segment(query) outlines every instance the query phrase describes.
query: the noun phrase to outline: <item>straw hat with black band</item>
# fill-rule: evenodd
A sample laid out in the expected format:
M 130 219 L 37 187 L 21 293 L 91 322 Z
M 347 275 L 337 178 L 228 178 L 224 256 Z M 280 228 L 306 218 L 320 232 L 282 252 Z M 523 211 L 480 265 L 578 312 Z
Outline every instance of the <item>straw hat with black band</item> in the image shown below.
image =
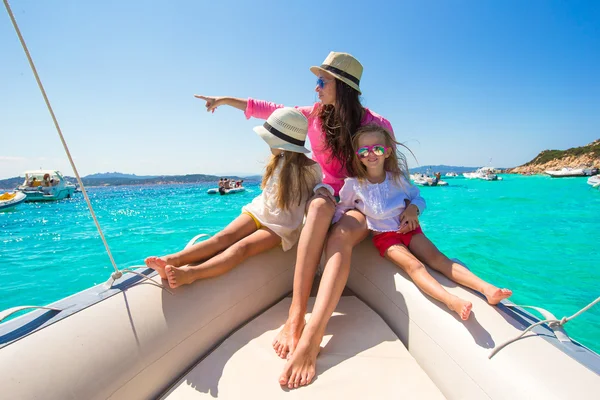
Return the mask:
M 332 75 L 357 91 L 362 94 L 359 86 L 363 70 L 363 67 L 359 61 L 351 55 L 347 53 L 331 52 L 324 61 L 321 66 L 313 66 L 309 70 L 319 77 L 320 72 L 324 71 Z

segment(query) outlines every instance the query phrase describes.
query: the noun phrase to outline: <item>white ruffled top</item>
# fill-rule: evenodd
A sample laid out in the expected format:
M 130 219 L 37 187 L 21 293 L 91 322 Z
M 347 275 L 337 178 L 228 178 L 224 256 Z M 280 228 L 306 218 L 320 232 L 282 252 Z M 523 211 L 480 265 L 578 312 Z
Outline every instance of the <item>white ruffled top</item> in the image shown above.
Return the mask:
M 402 177 L 399 184 L 394 181 L 391 174 L 387 173 L 386 178 L 382 183 L 376 184 L 372 183 L 367 180 L 361 182 L 356 178 L 347 178 L 340 192 L 340 199 L 332 222 L 334 223 L 340 220 L 344 213 L 351 209 L 357 209 L 366 216 L 367 225 L 370 230 L 378 232 L 390 232 L 399 230 L 400 216 L 406 206 L 405 200 L 418 207 L 420 216 L 426 207 L 425 201 L 420 195 L 419 189 Z

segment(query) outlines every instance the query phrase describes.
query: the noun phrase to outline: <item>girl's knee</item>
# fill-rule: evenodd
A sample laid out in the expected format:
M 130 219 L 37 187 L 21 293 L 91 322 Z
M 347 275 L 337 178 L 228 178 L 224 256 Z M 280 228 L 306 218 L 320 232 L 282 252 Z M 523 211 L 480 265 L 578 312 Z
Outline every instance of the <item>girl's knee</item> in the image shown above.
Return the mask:
M 415 273 L 424 271 L 425 269 L 424 265 L 420 262 L 415 260 L 415 261 L 410 263 L 406 266 L 405 271 L 410 275 L 415 274 Z
M 319 217 L 328 217 L 331 219 L 335 211 L 335 207 L 330 200 L 320 197 L 316 197 L 310 201 L 307 211 L 308 215 Z
M 329 237 L 328 242 L 349 244 L 352 247 L 357 244 L 368 235 L 368 230 L 365 228 L 356 224 L 343 223 L 345 222 L 343 221 L 335 224 L 332 228 Z
M 240 242 L 234 243 L 233 245 L 229 246 L 225 252 L 229 253 L 231 256 L 236 258 L 242 260 L 248 257 L 250 252 L 250 244 L 243 241 Z
M 347 227 L 341 226 L 334 226 L 330 234 L 327 239 L 326 246 L 327 250 L 341 250 L 345 249 L 351 251 L 354 246 L 353 231 Z
M 215 243 L 219 244 L 223 244 L 223 243 L 227 244 L 232 243 L 235 239 L 235 235 L 233 231 L 229 231 L 225 230 L 219 232 L 213 236 L 210 240 L 212 239 Z

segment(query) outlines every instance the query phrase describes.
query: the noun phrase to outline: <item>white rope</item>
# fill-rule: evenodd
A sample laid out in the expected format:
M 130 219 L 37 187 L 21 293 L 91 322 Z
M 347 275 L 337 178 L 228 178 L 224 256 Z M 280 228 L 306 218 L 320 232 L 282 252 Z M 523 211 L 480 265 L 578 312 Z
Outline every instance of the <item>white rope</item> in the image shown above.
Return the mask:
M 143 274 L 129 268 L 126 268 L 118 272 L 131 273 L 139 276 L 142 278 L 142 282 L 146 282 L 165 290 L 166 291 L 171 294 L 173 294 L 167 287 L 154 281 L 153 279 Z M 107 290 L 111 289 L 113 284 L 118 278 L 111 276 L 105 284 L 107 286 Z M 144 266 L 131 267 L 134 268 L 147 268 L 144 264 Z
M 53 110 L 33 61 L 8 2 L 8 0 L 3 0 L 4 4 L 20 42 L 27 57 L 28 61 L 53 121 L 76 178 L 98 231 L 114 270 L 111 276 L 111 284 L 122 276 L 124 272 L 134 272 L 126 269 L 121 271 L 118 269 L 97 218 L 90 201 L 87 193 L 71 155 Z M 163 285 L 157 284 L 157 286 L 167 290 Z
M 198 239 L 206 237 L 210 237 L 210 235 L 208 234 L 199 234 L 197 235 L 191 239 L 185 247 L 186 249 L 190 247 L 195 244 L 198 240 Z
M 511 339 L 504 342 L 492 350 L 488 358 L 490 359 L 502 349 L 508 345 L 514 342 L 524 336 L 524 335 L 535 327 L 546 323 L 553 329 L 564 326 L 568 322 L 572 320 L 580 315 L 589 309 L 593 306 L 600 302 L 600 296 L 593 301 L 585 307 L 580 310 L 576 313 L 569 317 L 564 317 L 560 320 L 556 319 L 549 319 L 543 320 L 531 325 L 517 336 Z M 534 306 L 529 308 L 535 308 Z

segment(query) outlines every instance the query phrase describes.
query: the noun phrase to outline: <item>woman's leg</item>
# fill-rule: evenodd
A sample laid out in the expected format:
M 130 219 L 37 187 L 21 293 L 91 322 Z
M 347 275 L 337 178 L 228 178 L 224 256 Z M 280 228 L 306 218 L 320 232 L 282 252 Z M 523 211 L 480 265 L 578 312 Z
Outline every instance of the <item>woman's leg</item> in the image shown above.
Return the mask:
M 359 243 L 368 235 L 368 231 L 364 215 L 355 210 L 351 210 L 343 216 L 341 220 L 334 225 L 326 244 L 326 264 L 317 295 L 311 317 L 303 331 L 295 351 L 291 354 L 282 374 L 279 379 L 279 384 L 294 388 L 310 384 L 315 374 L 315 365 L 321 342 L 328 322 L 338 303 L 348 278 L 353 247 Z
M 424 292 L 435 299 L 445 304 L 451 310 L 456 312 L 462 320 L 467 320 L 470 314 L 472 307 L 472 303 L 451 294 L 444 289 L 427 271 L 423 263 L 416 258 L 403 244 L 398 244 L 392 246 L 386 250 L 385 257 L 393 262 L 406 272 L 418 287 Z
M 268 228 L 261 228 L 248 236 L 240 240 L 229 247 L 221 253 L 211 258 L 202 264 L 195 266 L 186 266 L 178 267 L 167 265 L 165 271 L 171 288 L 175 288 L 182 285 L 191 283 L 199 279 L 204 279 L 219 276 L 229 271 L 241 263 L 248 258 L 273 248 L 281 243 L 281 238 Z
M 409 245 L 409 250 L 423 263 L 440 272 L 447 277 L 455 282 L 482 293 L 487 299 L 488 303 L 493 305 L 498 304 L 501 300 L 512 296 L 512 291 L 504 288 L 500 289 L 482 280 L 465 267 L 451 260 L 438 250 L 436 246 L 423 234 L 418 234 L 413 236 Z
M 165 272 L 166 265 L 171 265 L 177 267 L 201 261 L 211 257 L 227 248 L 234 243 L 256 231 L 256 224 L 252 218 L 246 214 L 241 214 L 226 227 L 214 236 L 206 240 L 196 244 L 179 252 L 160 257 L 152 256 L 145 259 L 146 265 L 158 272 L 162 279 L 167 279 Z
M 282 329 L 275 338 L 272 344 L 275 351 L 281 358 L 286 358 L 290 352 L 293 352 L 299 340 L 304 327 L 307 304 L 317 267 L 321 257 L 326 238 L 335 210 L 334 206 L 331 201 L 320 197 L 313 197 L 307 206 L 306 220 L 299 239 L 297 250 L 293 287 L 292 303 L 290 307 L 288 319 Z

